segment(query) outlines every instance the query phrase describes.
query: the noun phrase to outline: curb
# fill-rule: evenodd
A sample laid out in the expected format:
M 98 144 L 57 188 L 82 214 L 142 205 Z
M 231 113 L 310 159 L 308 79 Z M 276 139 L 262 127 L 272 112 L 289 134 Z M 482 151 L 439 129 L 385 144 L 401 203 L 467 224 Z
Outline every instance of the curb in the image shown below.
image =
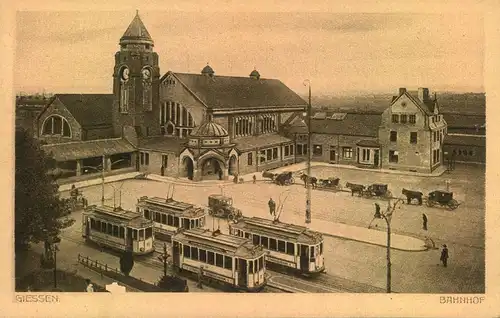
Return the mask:
M 321 232 L 320 233 L 322 234 L 329 237 L 333 237 L 342 239 L 347 240 L 363 243 L 367 244 L 386 248 L 388 246 L 385 244 L 380 244 L 361 240 L 332 234 Z M 396 250 L 408 252 L 424 252 L 429 250 L 430 249 L 424 246 L 421 250 L 411 249 L 406 249 L 395 247 L 391 244 L 391 250 Z
M 320 164 L 312 165 L 311 168 L 318 167 L 330 167 L 340 169 L 354 170 L 379 173 L 388 174 L 402 175 L 420 177 L 440 177 L 447 171 L 445 170 L 437 174 L 427 173 L 420 173 L 410 172 L 395 170 L 370 169 L 359 168 L 354 166 L 352 167 L 343 166 L 332 164 L 328 164 L 318 163 Z M 308 168 L 306 168 L 298 170 L 301 171 L 305 170 Z

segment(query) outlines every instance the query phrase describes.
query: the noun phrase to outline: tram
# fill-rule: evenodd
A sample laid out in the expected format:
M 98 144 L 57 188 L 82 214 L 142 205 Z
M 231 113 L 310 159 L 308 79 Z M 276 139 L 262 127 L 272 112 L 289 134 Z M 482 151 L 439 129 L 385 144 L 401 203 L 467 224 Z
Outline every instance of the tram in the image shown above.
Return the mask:
M 150 253 L 154 251 L 154 243 L 153 222 L 142 217 L 142 215 L 133 211 L 125 210 L 121 208 L 115 208 L 107 206 L 99 206 L 93 205 L 86 208 L 82 215 L 82 235 L 86 240 L 118 250 L 122 251 L 129 250 L 136 255 L 141 255 Z
M 248 292 L 259 291 L 267 284 L 266 276 L 265 257 L 266 252 L 260 247 L 253 245 L 251 241 L 247 239 L 225 234 L 221 234 L 218 230 L 214 232 L 207 229 L 192 229 L 182 231 L 176 234 L 172 238 L 172 250 L 173 266 L 180 271 L 184 270 L 196 274 L 202 273 L 204 279 L 213 280 L 235 289 Z
M 166 199 L 164 198 L 143 196 L 138 199 L 136 207 L 137 212 L 143 215 L 147 219 L 152 220 L 154 223 L 155 236 L 159 239 L 170 242 L 172 235 L 180 229 L 186 229 L 201 228 L 205 225 L 206 211 L 200 207 L 195 207 L 193 204 L 177 201 L 171 198 Z
M 229 226 L 229 233 L 232 235 L 249 239 L 257 246 L 261 246 L 270 253 L 266 256 L 266 261 L 270 263 L 290 269 L 306 276 L 318 274 L 325 271 L 323 251 L 323 238 L 321 234 L 310 230 L 305 227 L 256 217 L 244 218 Z

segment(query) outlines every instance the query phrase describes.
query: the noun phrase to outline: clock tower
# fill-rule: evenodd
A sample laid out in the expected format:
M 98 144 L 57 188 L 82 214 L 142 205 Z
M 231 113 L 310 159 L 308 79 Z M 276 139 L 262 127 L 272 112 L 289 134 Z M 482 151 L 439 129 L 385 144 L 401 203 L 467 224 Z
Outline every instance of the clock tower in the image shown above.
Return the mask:
M 154 43 L 137 12 L 134 18 L 119 41 L 120 49 L 115 55 L 115 63 L 113 77 L 113 93 L 114 97 L 113 108 L 113 125 L 115 137 L 122 136 L 123 130 L 126 126 L 133 127 L 139 137 L 160 135 L 159 126 L 155 124 L 159 116 L 159 81 L 160 75 L 158 54 L 153 51 Z

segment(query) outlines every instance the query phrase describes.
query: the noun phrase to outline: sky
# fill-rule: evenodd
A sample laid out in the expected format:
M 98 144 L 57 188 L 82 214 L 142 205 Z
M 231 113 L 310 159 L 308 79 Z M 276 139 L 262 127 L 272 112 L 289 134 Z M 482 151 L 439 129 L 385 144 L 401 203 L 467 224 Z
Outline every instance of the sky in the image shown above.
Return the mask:
M 278 78 L 297 93 L 307 93 L 304 80 L 309 79 L 314 94 L 341 94 L 346 92 L 393 93 L 400 87 L 416 88 L 425 87 L 436 90 L 483 92 L 484 38 L 483 18 L 480 13 L 452 12 L 448 14 L 289 12 L 183 12 L 142 10 L 139 14 L 155 43 L 155 51 L 159 54 L 161 74 L 169 71 L 199 73 L 208 61 L 217 75 L 248 76 L 255 66 L 263 78 Z M 16 92 L 85 93 L 111 93 L 114 58 L 120 38 L 134 17 L 135 10 L 122 11 L 18 11 L 16 17 L 16 38 L 14 64 L 14 83 Z

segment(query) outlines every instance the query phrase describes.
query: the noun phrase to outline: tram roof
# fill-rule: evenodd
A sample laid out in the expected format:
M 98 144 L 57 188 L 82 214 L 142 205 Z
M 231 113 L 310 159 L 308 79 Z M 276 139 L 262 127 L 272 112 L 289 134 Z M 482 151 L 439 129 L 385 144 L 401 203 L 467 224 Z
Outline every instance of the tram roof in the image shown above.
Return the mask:
M 318 244 L 322 239 L 321 233 L 310 230 L 306 227 L 287 223 L 277 222 L 267 219 L 256 217 L 248 218 L 246 217 L 231 226 L 240 229 L 247 229 L 253 233 L 260 235 L 263 235 L 278 239 L 281 239 L 298 243 L 307 244 Z
M 141 228 L 145 227 L 152 226 L 153 222 L 144 218 L 141 214 L 134 211 L 126 210 L 119 208 L 115 208 L 107 206 L 89 206 L 84 212 L 89 212 L 99 219 L 107 221 L 111 223 L 121 224 L 125 224 L 129 226 L 137 228 Z
M 181 243 L 202 248 L 223 254 L 228 256 L 232 256 L 241 258 L 250 259 L 259 257 L 265 254 L 265 251 L 260 247 L 254 246 L 250 240 L 245 238 L 219 233 L 215 233 L 207 229 L 196 228 L 188 230 L 182 231 L 174 235 L 173 239 L 181 242 Z
M 176 216 L 196 218 L 196 217 L 200 217 L 206 214 L 204 209 L 197 207 L 192 204 L 184 202 L 174 200 L 170 198 L 168 199 L 157 197 L 149 197 L 145 196 L 140 198 L 137 205 L 140 206 L 149 208 L 155 211 L 162 212 Z

